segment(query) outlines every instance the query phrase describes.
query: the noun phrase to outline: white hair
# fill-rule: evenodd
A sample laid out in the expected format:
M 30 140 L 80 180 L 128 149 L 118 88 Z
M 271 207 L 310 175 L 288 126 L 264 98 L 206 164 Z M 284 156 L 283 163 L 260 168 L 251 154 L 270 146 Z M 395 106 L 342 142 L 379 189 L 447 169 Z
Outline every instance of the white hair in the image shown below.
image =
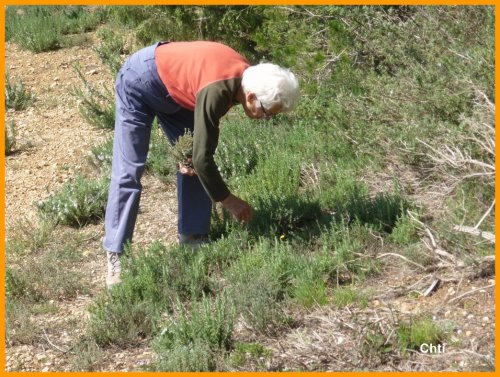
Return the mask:
M 257 65 L 248 67 L 243 73 L 242 82 L 242 88 L 245 93 L 251 92 L 255 94 L 257 98 L 267 110 L 276 104 L 280 104 L 282 107 L 281 111 L 286 112 L 291 111 L 297 104 L 300 94 L 298 81 L 295 76 L 290 70 L 271 63 L 262 63 Z

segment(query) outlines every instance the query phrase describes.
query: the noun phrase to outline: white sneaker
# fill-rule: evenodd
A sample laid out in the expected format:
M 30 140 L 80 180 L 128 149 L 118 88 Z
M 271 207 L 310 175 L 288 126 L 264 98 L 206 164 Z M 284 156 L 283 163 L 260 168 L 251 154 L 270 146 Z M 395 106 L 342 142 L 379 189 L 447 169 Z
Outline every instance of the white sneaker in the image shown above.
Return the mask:
M 108 272 L 106 280 L 106 285 L 109 290 L 114 286 L 121 283 L 121 277 L 120 279 L 121 271 L 121 263 L 120 261 L 121 253 L 107 252 L 107 260 Z

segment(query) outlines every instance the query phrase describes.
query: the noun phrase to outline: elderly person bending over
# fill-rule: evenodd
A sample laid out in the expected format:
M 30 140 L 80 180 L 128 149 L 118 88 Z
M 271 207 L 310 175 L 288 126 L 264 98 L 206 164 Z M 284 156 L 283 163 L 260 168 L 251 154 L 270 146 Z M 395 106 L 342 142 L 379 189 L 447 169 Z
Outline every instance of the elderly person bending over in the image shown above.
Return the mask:
M 141 190 L 140 180 L 144 171 L 149 146 L 152 122 L 156 116 L 161 127 L 172 144 L 188 129 L 193 132 L 193 169 L 182 165 L 177 175 L 178 223 L 179 243 L 196 244 L 206 239 L 209 231 L 212 201 L 221 203 L 238 221 L 247 222 L 252 218 L 252 208 L 244 201 L 232 194 L 220 174 L 213 157 L 219 141 L 219 121 L 233 105 L 241 104 L 247 116 L 256 119 L 269 118 L 278 113 L 289 111 L 295 106 L 299 96 L 298 82 L 294 75 L 288 70 L 272 64 L 261 64 L 251 67 L 245 58 L 232 49 L 220 43 L 201 41 L 189 42 L 161 42 L 141 50 L 129 57 L 117 75 L 115 88 L 116 96 L 116 113 L 111 180 L 105 218 L 105 234 L 102 247 L 107 251 L 108 273 L 106 281 L 108 288 L 120 282 L 120 256 L 124 249 L 124 244 L 131 241 L 138 212 Z

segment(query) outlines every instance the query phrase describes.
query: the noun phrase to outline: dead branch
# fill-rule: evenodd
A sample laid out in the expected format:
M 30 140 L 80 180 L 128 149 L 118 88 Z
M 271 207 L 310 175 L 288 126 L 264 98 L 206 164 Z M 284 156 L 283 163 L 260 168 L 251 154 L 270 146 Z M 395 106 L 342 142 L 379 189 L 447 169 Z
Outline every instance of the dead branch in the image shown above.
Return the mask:
M 402 259 L 409 263 L 414 265 L 424 270 L 425 270 L 425 267 L 417 263 L 412 261 L 405 257 L 399 254 L 393 253 L 385 253 L 376 257 L 376 259 L 378 259 L 389 256 L 397 257 Z
M 478 236 L 485 239 L 491 243 L 495 244 L 495 234 L 494 234 L 490 232 L 482 231 L 474 227 L 467 226 L 455 225 L 453 229 L 460 232 L 470 234 L 476 236 Z
M 421 240 L 427 248 L 439 256 L 447 259 L 452 262 L 452 265 L 459 266 L 463 266 L 463 261 L 458 260 L 455 256 L 439 247 L 429 227 L 415 217 L 415 216 L 411 211 L 407 211 L 409 217 L 421 227 L 425 232 L 428 236 L 430 244 L 424 239 Z M 450 263 L 445 261 L 441 258 L 437 257 L 445 264 L 450 265 Z
M 43 330 L 44 336 L 49 345 L 56 349 L 64 354 L 70 351 L 73 347 L 68 348 L 70 349 L 65 350 L 59 347 L 52 342 L 49 338 L 44 328 Z
M 458 296 L 448 301 L 447 304 L 451 304 L 455 302 L 455 301 L 459 301 L 461 299 L 471 295 L 479 291 L 489 289 L 495 287 L 495 283 L 494 283 L 487 286 L 474 289 L 473 289 Z

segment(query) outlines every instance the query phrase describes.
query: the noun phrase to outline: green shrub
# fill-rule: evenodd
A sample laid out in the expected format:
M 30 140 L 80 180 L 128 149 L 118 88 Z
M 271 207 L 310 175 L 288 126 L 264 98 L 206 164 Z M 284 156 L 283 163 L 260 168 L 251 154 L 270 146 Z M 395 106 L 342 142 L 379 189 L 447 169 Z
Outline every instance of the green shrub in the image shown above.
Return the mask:
M 10 120 L 5 126 L 5 154 L 6 156 L 11 154 L 15 152 L 17 145 L 16 125 L 14 121 Z
M 303 307 L 307 308 L 311 308 L 316 305 L 323 306 L 328 303 L 328 292 L 326 282 L 322 281 L 316 276 L 309 272 L 308 276 L 303 276 L 299 278 L 293 291 L 292 295 Z
M 355 288 L 349 287 L 338 287 L 332 291 L 332 301 L 334 305 L 340 308 L 343 308 L 350 305 L 357 302 L 359 306 L 363 307 L 367 307 L 367 301 L 366 297 L 358 292 Z
M 258 343 L 249 343 L 237 342 L 234 347 L 234 350 L 231 354 L 228 360 L 229 364 L 236 367 L 240 368 L 244 366 L 247 362 L 252 362 L 260 364 L 264 364 L 262 360 L 272 356 L 272 351 L 266 348 Z
M 74 65 L 74 68 L 82 81 L 83 87 L 78 89 L 76 86 L 73 90 L 73 94 L 80 100 L 79 107 L 79 111 L 83 118 L 90 124 L 98 128 L 113 130 L 115 125 L 115 110 L 114 93 L 103 84 L 102 89 L 97 88 L 86 80 L 84 76 L 81 72 L 78 66 Z
M 372 231 L 369 227 L 356 223 L 349 226 L 342 222 L 332 224 L 323 230 L 317 241 L 317 246 L 319 251 L 315 260 L 318 270 L 327 276 L 327 279 L 336 286 L 354 282 L 376 272 L 376 265 L 369 251 L 373 243 Z
M 36 98 L 34 94 L 27 90 L 21 80 L 14 83 L 11 83 L 9 78 L 6 74 L 5 81 L 5 105 L 7 109 L 13 109 L 17 111 L 24 110 L 33 104 Z
M 157 121 L 155 120 L 152 126 L 148 157 L 146 164 L 146 170 L 150 172 L 162 181 L 165 182 L 170 182 L 175 181 L 176 174 L 178 170 L 178 161 L 176 161 L 173 155 L 173 148 Z
M 128 346 L 137 344 L 142 342 L 144 338 L 150 338 L 158 329 L 161 314 L 159 306 L 154 303 L 146 301 L 141 301 L 134 297 L 130 300 L 125 291 L 113 292 L 112 296 L 102 294 L 95 299 L 92 305 L 89 309 L 90 315 L 89 328 L 90 336 L 98 345 L 103 346 L 115 345 L 118 346 Z
M 212 351 L 206 343 L 198 339 L 195 339 L 187 345 L 181 346 L 177 346 L 174 348 L 164 349 L 161 345 L 156 351 L 161 360 L 145 367 L 147 371 L 170 372 L 203 372 L 218 371 L 219 359 L 223 360 L 223 356 L 216 352 Z
M 395 226 L 392 230 L 391 234 L 389 235 L 388 239 L 397 244 L 402 245 L 410 245 L 418 241 L 417 231 L 418 229 L 416 222 L 409 217 L 409 216 L 405 214 L 397 219 Z
M 288 319 L 283 310 L 283 303 L 286 299 L 291 288 L 292 271 L 296 269 L 293 256 L 287 245 L 273 244 L 263 239 L 247 251 L 223 274 L 228 283 L 227 290 L 234 301 L 238 312 L 242 314 L 245 321 L 254 331 L 266 334 L 274 334 L 281 327 L 287 323 Z
M 91 310 L 91 325 L 92 337 L 101 345 L 111 344 L 122 345 L 135 343 L 144 337 L 150 337 L 156 334 L 160 325 L 161 313 L 172 310 L 172 303 L 178 299 L 184 301 L 195 300 L 212 291 L 212 283 L 207 271 L 210 267 L 210 260 L 204 253 L 195 253 L 191 250 L 179 246 L 168 248 L 158 242 L 154 242 L 149 248 L 136 250 L 129 256 L 122 257 L 122 284 L 112 290 L 112 294 L 100 297 Z
M 337 219 L 342 219 L 348 223 L 358 221 L 364 224 L 369 224 L 380 230 L 390 233 L 396 225 L 397 221 L 410 207 L 410 203 L 396 190 L 395 194 L 382 192 L 373 197 L 370 197 L 368 187 L 357 178 L 356 179 L 357 170 L 348 165 L 346 166 L 341 165 L 332 167 L 322 172 L 318 189 L 319 200 L 322 207 L 334 212 Z
M 300 235 L 308 226 L 315 223 L 321 215 L 319 203 L 305 194 L 299 195 L 300 177 L 300 166 L 297 161 L 298 156 L 284 152 L 276 152 L 267 157 L 263 157 L 252 174 L 245 177 L 238 182 L 237 193 L 253 205 L 255 212 L 250 227 L 255 233 L 273 237 Z
M 215 155 L 215 160 L 222 175 L 227 179 L 236 182 L 254 171 L 260 157 L 267 155 L 274 144 L 273 129 L 267 125 L 259 124 L 246 118 L 242 113 L 239 113 L 235 111 L 234 117 L 228 117 L 224 120 L 221 129 L 220 142 Z
M 112 161 L 113 153 L 113 135 L 110 135 L 103 143 L 96 145 L 92 145 L 89 155 L 87 157 L 88 162 L 94 167 L 100 170 L 107 175 L 111 170 Z
M 53 219 L 60 224 L 81 227 L 87 224 L 100 219 L 103 217 L 106 204 L 109 186 L 109 182 L 107 178 L 101 178 L 92 180 L 85 178 L 81 175 L 77 175 L 75 178 L 65 183 L 57 193 L 51 195 L 46 199 L 37 204 L 38 209 L 42 218 L 48 218 Z
M 115 22 L 132 28 L 136 27 L 142 22 L 150 17 L 155 7 L 149 6 L 108 6 L 106 8 L 110 19 Z
M 51 300 L 62 300 L 74 298 L 79 294 L 87 292 L 88 288 L 84 281 L 84 276 L 83 272 L 73 268 L 73 264 L 82 260 L 80 249 L 81 241 L 79 237 L 66 235 L 61 242 L 45 242 L 34 249 L 16 253 L 17 263 L 23 267 L 7 267 L 5 286 L 7 299 L 13 303 L 20 302 L 33 305 L 47 302 Z
M 155 370 L 166 371 L 213 371 L 217 369 L 217 358 L 222 358 L 222 355 L 231 349 L 233 342 L 232 335 L 236 312 L 232 303 L 225 294 L 214 299 L 203 297 L 201 302 L 195 302 L 188 313 L 181 303 L 177 302 L 175 314 L 165 325 L 164 329 L 154 342 L 154 347 L 160 358 L 159 362 L 154 365 Z
M 32 345 L 36 344 L 42 334 L 40 329 L 31 316 L 31 308 L 30 304 L 18 301 L 7 299 L 5 305 L 5 328 L 6 326 L 5 337 L 6 345 L 10 346 L 25 345 Z
M 86 39 L 74 38 L 67 34 L 87 32 L 94 29 L 102 22 L 104 15 L 101 8 L 97 7 L 71 6 L 9 6 L 6 10 L 6 40 L 18 43 L 23 48 L 38 53 L 57 49 L 62 47 L 66 47 L 80 43 Z
M 103 28 L 98 30 L 97 35 L 100 39 L 100 42 L 94 49 L 103 63 L 107 65 L 110 69 L 112 76 L 115 77 L 124 62 L 124 58 L 122 56 L 129 53 L 125 47 L 125 42 L 122 36 L 108 28 Z
M 193 168 L 192 161 L 191 161 L 193 154 L 193 133 L 189 129 L 185 129 L 184 135 L 181 135 L 175 143 L 172 149 L 172 153 L 173 157 L 177 164 L 180 163 L 187 167 Z
M 397 337 L 400 347 L 404 350 L 419 350 L 421 345 L 424 344 L 442 345 L 448 337 L 446 327 L 437 323 L 430 318 L 424 316 L 424 317 L 413 319 L 400 323 L 397 328 Z
M 90 321 L 90 330 L 91 338 L 99 345 L 103 346 L 112 344 L 122 346 L 139 343 L 143 338 L 148 338 L 154 335 L 159 327 L 162 312 L 169 309 L 171 297 L 166 285 L 164 264 L 167 259 L 167 249 L 159 243 L 154 243 L 149 250 L 139 250 L 137 257 L 133 254 L 129 257 L 130 249 L 126 247 L 126 254 L 121 258 L 122 264 L 122 284 L 114 288 L 110 293 L 106 292 L 100 295 L 89 310 L 91 314 Z

